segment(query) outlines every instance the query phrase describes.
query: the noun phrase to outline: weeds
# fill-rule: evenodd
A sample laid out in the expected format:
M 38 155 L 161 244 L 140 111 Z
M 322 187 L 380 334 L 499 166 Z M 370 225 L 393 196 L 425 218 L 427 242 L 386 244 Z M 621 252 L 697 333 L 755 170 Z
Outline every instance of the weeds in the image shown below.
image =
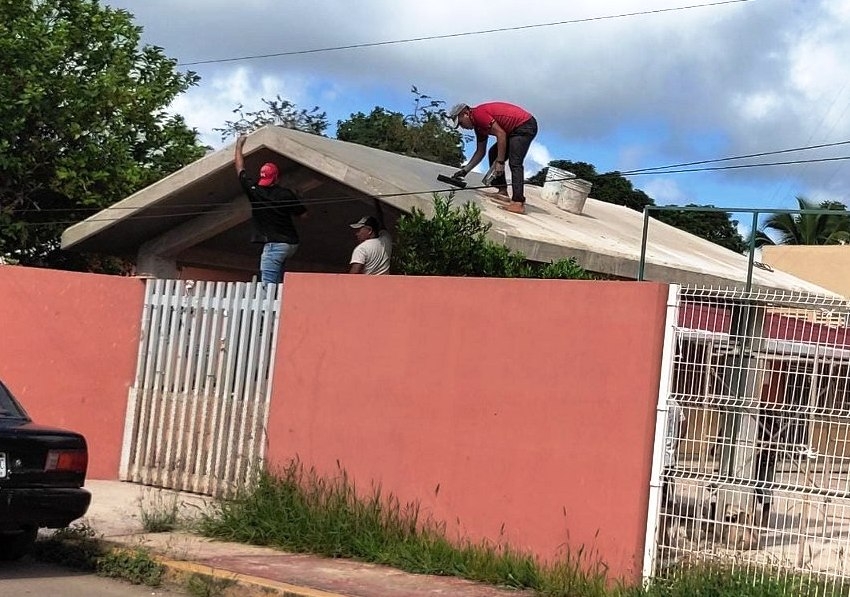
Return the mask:
M 219 504 L 200 519 L 199 530 L 210 537 L 271 546 L 294 552 L 308 552 L 333 557 L 350 557 L 418 573 L 453 576 L 520 589 L 530 589 L 543 597 L 776 597 L 792 595 L 796 597 L 833 597 L 850 594 L 848 587 L 836 583 L 769 569 L 759 570 L 708 563 L 679 569 L 644 586 L 617 585 L 609 579 L 606 567 L 595 552 L 582 548 L 569 550 L 556 561 L 544 564 L 532 555 L 520 552 L 504 544 L 452 542 L 447 539 L 444 525 L 422 517 L 417 503 L 402 504 L 393 494 L 384 494 L 378 486 L 368 495 L 359 494 L 343 469 L 334 478 L 325 478 L 293 461 L 276 475 L 262 473 L 255 487 Z
M 49 538 L 37 540 L 33 547 L 32 556 L 37 560 L 86 571 L 94 571 L 101 576 L 125 580 L 135 584 L 144 584 L 150 586 L 159 586 L 164 568 L 154 560 L 147 551 L 140 549 L 132 551 L 113 550 L 104 546 L 96 537 L 95 531 L 85 523 L 57 530 Z
M 49 538 L 37 540 L 33 546 L 32 555 L 35 559 L 68 567 L 88 571 L 96 570 L 98 560 L 104 555 L 105 551 L 95 537 L 95 531 L 89 526 L 85 524 L 78 524 L 69 527 L 57 530 Z
M 233 580 L 221 578 L 213 578 L 203 575 L 197 574 L 193 574 L 188 580 L 186 584 L 186 590 L 188 594 L 194 597 L 219 597 L 224 594 L 225 590 L 234 584 Z
M 775 569 L 736 568 L 722 564 L 703 564 L 677 571 L 666 578 L 653 579 L 646 588 L 634 588 L 621 590 L 620 597 L 785 597 L 836 597 L 848 595 L 848 587 L 843 584 L 807 576 L 803 576 Z
M 164 567 L 153 559 L 147 551 L 141 549 L 129 550 L 115 550 L 105 553 L 97 562 L 97 574 L 105 577 L 125 580 L 133 584 L 142 584 L 148 586 L 155 587 L 160 585 L 164 571 Z
M 277 547 L 288 551 L 314 553 L 332 557 L 354 558 L 417 573 L 453 576 L 520 589 L 533 589 L 544 595 L 584 595 L 593 597 L 605 595 L 607 571 L 591 552 L 582 550 L 574 552 L 552 566 L 544 566 L 532 555 L 519 552 L 504 544 L 452 542 L 446 537 L 445 526 L 421 515 L 417 503 L 402 504 L 393 494 L 384 494 L 380 487 L 374 487 L 369 497 L 360 496 L 343 469 L 333 478 L 320 477 L 314 469 L 306 470 L 296 460 L 281 470 L 279 475 L 261 474 L 256 487 L 220 504 L 200 520 L 199 531 L 211 537 Z
M 767 568 L 728 563 L 701 563 L 677 568 L 643 586 L 612 586 L 605 566 L 594 552 L 583 549 L 569 550 L 553 563 L 542 564 L 533 556 L 501 543 L 452 542 L 447 539 L 444 526 L 420 515 L 418 503 L 403 504 L 392 494 L 384 495 L 378 486 L 366 497 L 359 495 L 343 470 L 334 478 L 322 478 L 312 469 L 305 471 L 299 462 L 292 462 L 277 476 L 262 474 L 256 487 L 219 504 L 201 517 L 199 529 L 208 536 L 331 556 L 356 558 L 413 572 L 453 576 L 520 589 L 530 589 L 545 597 L 786 597 L 836 597 L 850 594 L 850 587 L 844 583 Z M 138 584 L 159 586 L 165 569 L 145 551 L 104 551 L 90 526 L 78 525 L 57 532 L 50 538 L 36 542 L 34 554 L 38 559 L 89 570 Z M 217 597 L 225 593 L 232 581 L 192 575 L 185 586 L 189 594 L 199 597 Z
M 139 504 L 140 516 L 143 528 L 146 532 L 153 533 L 169 532 L 178 527 L 179 519 L 178 520 L 179 508 L 177 494 L 169 493 L 169 497 L 163 497 L 163 492 L 159 491 L 154 494 L 154 498 L 147 503 L 140 497 Z

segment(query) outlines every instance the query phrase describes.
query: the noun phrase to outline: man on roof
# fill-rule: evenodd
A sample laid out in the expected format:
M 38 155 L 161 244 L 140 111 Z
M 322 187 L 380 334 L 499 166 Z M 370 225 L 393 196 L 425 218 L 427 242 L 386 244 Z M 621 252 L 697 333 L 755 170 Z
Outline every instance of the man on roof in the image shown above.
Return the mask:
M 455 125 L 467 129 L 474 130 L 477 144 L 476 151 L 467 164 L 453 176 L 462 179 L 482 160 L 487 149 L 488 136 L 496 137 L 496 142 L 490 149 L 488 156 L 490 165 L 495 174 L 491 184 L 499 190 L 495 199 L 505 210 L 520 214 L 525 213 L 524 176 L 524 168 L 523 163 L 532 142 L 538 131 L 537 121 L 530 113 L 518 106 L 504 102 L 489 102 L 472 107 L 463 103 L 457 104 L 450 109 L 447 116 Z M 512 196 L 508 196 L 505 168 L 506 161 L 509 166 L 511 174 Z

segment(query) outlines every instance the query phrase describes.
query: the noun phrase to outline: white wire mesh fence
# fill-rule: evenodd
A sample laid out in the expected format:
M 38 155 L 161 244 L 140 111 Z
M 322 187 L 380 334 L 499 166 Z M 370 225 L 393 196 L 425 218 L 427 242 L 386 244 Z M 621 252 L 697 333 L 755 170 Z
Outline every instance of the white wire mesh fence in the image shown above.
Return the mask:
M 721 561 L 759 573 L 781 571 L 821 580 L 841 594 L 850 592 L 850 304 L 841 299 L 789 293 L 748 293 L 732 290 L 678 288 L 671 287 L 653 474 L 645 574 L 652 577 L 696 563 Z

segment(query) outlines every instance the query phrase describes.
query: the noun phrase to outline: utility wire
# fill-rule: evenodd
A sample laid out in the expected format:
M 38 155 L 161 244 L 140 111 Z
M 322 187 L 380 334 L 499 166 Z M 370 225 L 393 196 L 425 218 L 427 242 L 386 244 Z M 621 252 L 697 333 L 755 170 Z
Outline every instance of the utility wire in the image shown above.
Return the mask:
M 372 42 L 298 50 L 269 53 L 217 59 L 209 59 L 178 63 L 178 67 L 242 61 L 276 57 L 283 57 L 346 50 L 366 48 L 463 37 L 547 27 L 632 17 L 710 7 L 739 3 L 749 2 L 754 0 L 727 0 L 718 2 L 619 14 L 575 19 L 526 25 L 465 32 Z
M 798 160 L 752 164 L 731 165 L 699 168 L 686 168 L 647 172 L 635 172 L 628 174 L 631 176 L 650 174 L 666 174 L 726 170 L 741 169 L 745 168 L 803 164 L 827 162 L 849 160 L 850 156 L 836 156 L 838 157 L 818 158 L 803 160 Z
M 755 153 L 743 155 L 674 164 L 666 166 L 644 168 L 618 173 L 622 175 L 645 174 L 656 173 L 655 171 L 698 165 L 745 159 L 803 151 L 846 145 L 850 144 L 850 140 L 843 141 L 816 145 L 812 145 L 786 149 Z
M 850 155 L 836 157 L 753 164 L 732 165 L 698 168 L 684 168 L 665 171 L 639 172 L 634 172 L 629 175 L 654 174 L 667 174 L 712 171 L 799 164 L 828 162 L 850 160 Z M 462 189 L 448 189 L 444 188 L 370 195 L 370 198 L 386 198 L 450 192 L 459 192 L 491 188 L 488 184 L 477 186 L 468 186 Z M 309 207 L 347 203 L 355 201 L 361 201 L 362 197 L 346 194 L 304 201 L 305 205 Z M 199 216 L 208 214 L 209 210 L 197 211 L 193 205 L 193 210 L 184 212 L 161 214 L 143 214 L 133 215 L 133 219 L 141 219 L 152 220 L 157 219 Z M 77 224 L 81 220 L 69 221 L 19 222 L 21 226 L 70 225 Z M 99 222 L 111 222 L 120 221 L 123 217 L 86 218 L 86 223 Z M 558 179 L 553 179 L 549 182 L 555 182 L 574 179 L 572 176 Z M 612 172 L 600 176 L 612 176 L 620 173 Z M 72 209 L 61 211 L 78 211 Z M 214 206 L 222 206 L 220 202 Z
M 802 164 L 821 161 L 835 161 L 848 159 L 844 157 L 803 160 L 788 162 L 765 163 L 736 165 L 719 168 L 711 168 L 680 170 L 677 169 L 693 166 L 760 157 L 846 145 L 850 145 L 850 140 L 769 151 L 719 158 L 643 168 L 627 171 L 614 171 L 596 175 L 601 178 L 617 176 L 635 176 L 647 174 L 663 174 L 715 170 L 732 169 L 789 164 Z M 15 210 L 15 213 L 83 212 L 90 211 L 95 213 L 107 209 L 100 207 L 88 208 L 61 208 L 27 209 Z M 167 209 L 177 209 L 184 208 L 193 210 L 204 207 L 216 207 L 223 204 L 220 202 L 199 202 L 201 203 L 169 205 Z M 427 190 L 371 195 L 376 198 L 415 195 L 436 192 L 444 192 L 444 188 Z M 338 195 L 310 201 L 313 205 L 320 204 L 326 200 L 334 203 L 338 199 L 347 199 L 352 195 Z M 108 208 L 114 210 L 138 210 L 139 206 L 123 206 L 113 205 Z M 484 186 L 472 187 L 468 186 L 464 190 L 474 190 L 488 187 Z M 207 212 L 187 212 L 179 215 L 194 215 Z M 552 182 L 571 179 L 553 179 Z M 167 214 L 156 217 L 168 217 Z

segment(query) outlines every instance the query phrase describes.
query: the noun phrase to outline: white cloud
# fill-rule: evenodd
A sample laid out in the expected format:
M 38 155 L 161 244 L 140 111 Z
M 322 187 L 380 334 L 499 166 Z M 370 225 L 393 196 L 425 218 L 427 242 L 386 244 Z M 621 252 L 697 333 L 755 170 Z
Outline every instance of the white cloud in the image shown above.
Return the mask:
M 256 105 L 260 98 L 279 94 L 306 106 L 332 107 L 341 114 L 370 109 L 376 105 L 406 110 L 410 84 L 448 102 L 502 100 L 518 103 L 537 115 L 541 130 L 528 169 L 547 162 L 546 147 L 559 158 L 593 161 L 582 155 L 563 155 L 559 147 L 599 149 L 611 158 L 601 169 L 634 168 L 779 149 L 850 138 L 850 48 L 850 0 L 773 0 L 746 2 L 481 35 L 191 67 L 203 76 L 202 84 L 173 106 L 206 134 L 228 117 L 235 104 Z M 342 0 L 291 0 L 284 5 L 273 0 L 180 0 L 106 0 L 135 13 L 148 41 L 164 47 L 167 53 L 184 62 L 364 43 L 670 9 L 684 5 L 679 0 L 610 0 L 604 3 L 593 0 L 537 0 L 532 11 L 518 11 L 512 0 L 467 0 L 462 7 L 469 19 L 446 18 L 459 10 L 456 0 L 432 0 L 426 3 L 362 0 L 355 4 Z M 773 185 L 775 180 L 792 178 L 805 188 L 822 187 L 843 196 L 850 195 L 850 170 L 830 164 L 720 172 L 715 176 Z M 826 155 L 809 152 L 796 157 Z
M 642 189 L 645 193 L 654 199 L 656 204 L 661 205 L 679 205 L 687 203 L 689 199 L 687 195 L 679 186 L 676 180 L 668 178 L 654 178 L 645 183 Z
M 767 118 L 781 108 L 782 102 L 781 98 L 776 93 L 757 93 L 742 97 L 738 102 L 739 107 L 742 116 L 746 119 L 754 121 L 766 119 Z
M 546 146 L 536 140 L 532 142 L 525 163 L 526 177 L 534 174 L 544 167 L 548 166 L 549 162 L 554 159 Z
M 248 67 L 241 66 L 229 71 L 212 77 L 203 87 L 194 89 L 176 99 L 170 107 L 171 110 L 184 116 L 190 127 L 198 128 L 203 143 L 216 147 L 222 145 L 221 134 L 212 130 L 223 126 L 226 121 L 238 119 L 233 109 L 242 104 L 247 112 L 263 107 L 258 98 L 274 98 L 279 94 L 283 97 L 297 103 L 304 100 L 306 84 L 298 80 L 284 80 L 273 75 L 261 74 Z
M 535 140 L 531 145 L 528 153 L 524 162 L 525 176 L 527 178 L 538 172 L 541 169 L 547 166 L 553 159 L 547 147 Z M 472 171 L 473 172 L 482 174 L 486 172 L 489 166 L 486 156 L 483 161 L 476 166 Z M 506 177 L 509 182 L 511 180 L 510 169 L 506 167 Z

